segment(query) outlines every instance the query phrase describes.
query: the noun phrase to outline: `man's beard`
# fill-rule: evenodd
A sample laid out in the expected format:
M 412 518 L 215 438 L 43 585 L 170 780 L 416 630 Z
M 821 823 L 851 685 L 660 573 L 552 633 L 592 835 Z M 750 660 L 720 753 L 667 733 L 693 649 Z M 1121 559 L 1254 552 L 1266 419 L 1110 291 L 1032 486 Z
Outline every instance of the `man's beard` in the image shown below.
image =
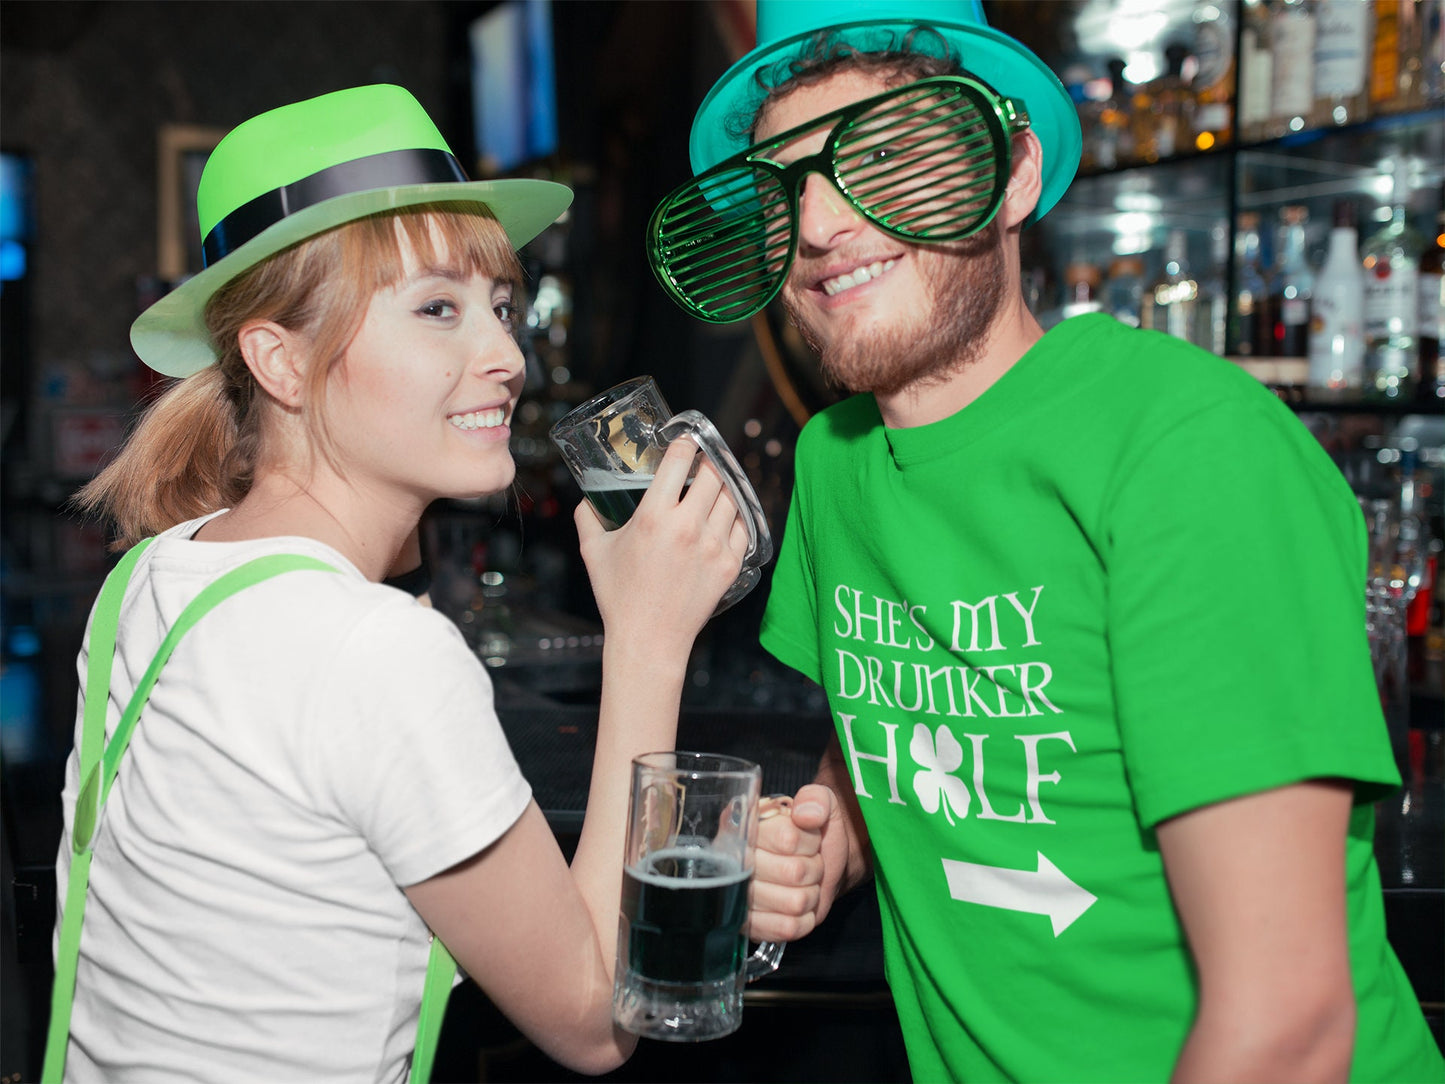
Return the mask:
M 828 384 L 848 391 L 890 396 L 908 387 L 938 383 L 967 367 L 981 353 L 1004 296 L 1005 276 L 1001 227 L 996 220 L 987 229 L 959 243 L 913 245 L 913 251 L 929 296 L 921 299 L 918 319 L 894 321 L 885 326 L 864 325 L 825 343 L 784 289 L 781 299 L 790 318 L 819 359 L 820 370 Z

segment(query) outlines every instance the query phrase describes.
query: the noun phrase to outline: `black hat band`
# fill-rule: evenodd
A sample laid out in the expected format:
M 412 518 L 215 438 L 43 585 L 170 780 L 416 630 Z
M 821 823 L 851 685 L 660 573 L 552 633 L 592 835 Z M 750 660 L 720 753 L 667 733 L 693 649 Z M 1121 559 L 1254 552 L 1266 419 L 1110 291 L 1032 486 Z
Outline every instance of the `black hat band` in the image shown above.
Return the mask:
M 389 151 L 337 164 L 263 194 L 242 205 L 220 220 L 207 235 L 202 246 L 205 266 L 211 265 L 286 217 L 325 200 L 368 190 L 425 184 L 465 183 L 470 180 L 455 157 L 445 150 L 428 148 Z

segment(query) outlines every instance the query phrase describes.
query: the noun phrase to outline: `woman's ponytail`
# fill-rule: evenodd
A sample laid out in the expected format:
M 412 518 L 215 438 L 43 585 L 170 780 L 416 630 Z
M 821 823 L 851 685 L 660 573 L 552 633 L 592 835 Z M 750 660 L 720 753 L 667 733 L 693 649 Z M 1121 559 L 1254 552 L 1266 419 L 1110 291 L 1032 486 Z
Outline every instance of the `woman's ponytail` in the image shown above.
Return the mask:
M 74 496 L 73 504 L 82 512 L 112 520 L 117 531 L 116 548 L 123 548 L 176 524 L 235 504 L 251 486 L 252 450 L 241 446 L 252 441 L 240 441 L 235 385 L 216 364 L 174 384 L 147 409 L 115 458 Z

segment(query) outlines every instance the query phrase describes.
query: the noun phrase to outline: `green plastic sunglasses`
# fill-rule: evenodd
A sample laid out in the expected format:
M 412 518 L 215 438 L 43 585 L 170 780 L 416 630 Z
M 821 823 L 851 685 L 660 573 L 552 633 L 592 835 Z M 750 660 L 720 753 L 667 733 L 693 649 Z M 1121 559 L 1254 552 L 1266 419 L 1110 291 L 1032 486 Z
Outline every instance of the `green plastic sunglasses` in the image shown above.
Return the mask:
M 649 261 L 662 286 L 685 310 L 710 323 L 745 320 L 765 308 L 781 289 L 793 261 L 798 233 L 798 198 L 807 173 L 822 175 L 871 223 L 888 234 L 911 242 L 948 242 L 974 235 L 992 220 L 1002 202 L 1011 167 L 1011 138 L 1029 125 L 1025 107 L 969 76 L 940 76 L 920 80 L 849 105 L 755 145 L 709 169 L 665 197 L 651 217 L 647 239 Z M 822 150 L 783 165 L 768 156 L 806 134 L 830 127 Z

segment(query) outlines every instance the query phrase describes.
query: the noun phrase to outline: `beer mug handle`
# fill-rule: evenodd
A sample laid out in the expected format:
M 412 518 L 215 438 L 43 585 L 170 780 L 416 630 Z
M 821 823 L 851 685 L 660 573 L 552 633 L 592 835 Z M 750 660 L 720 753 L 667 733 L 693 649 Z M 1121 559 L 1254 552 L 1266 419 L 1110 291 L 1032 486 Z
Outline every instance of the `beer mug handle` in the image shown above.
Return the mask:
M 655 433 L 665 445 L 683 434 L 691 435 L 718 472 L 742 518 L 748 533 L 748 550 L 743 562 L 745 570 L 754 572 L 771 559 L 773 550 L 772 540 L 760 502 L 741 467 L 712 422 L 698 410 L 689 409 L 678 413 L 657 428 Z
M 785 949 L 785 942 L 758 942 L 755 950 L 745 963 L 745 978 L 749 983 L 778 969 Z M 760 803 L 759 821 L 791 809 L 792 796 L 784 793 L 773 793 L 763 797 Z
M 785 942 L 760 942 L 745 963 L 745 980 L 751 982 L 778 969 L 784 953 Z

